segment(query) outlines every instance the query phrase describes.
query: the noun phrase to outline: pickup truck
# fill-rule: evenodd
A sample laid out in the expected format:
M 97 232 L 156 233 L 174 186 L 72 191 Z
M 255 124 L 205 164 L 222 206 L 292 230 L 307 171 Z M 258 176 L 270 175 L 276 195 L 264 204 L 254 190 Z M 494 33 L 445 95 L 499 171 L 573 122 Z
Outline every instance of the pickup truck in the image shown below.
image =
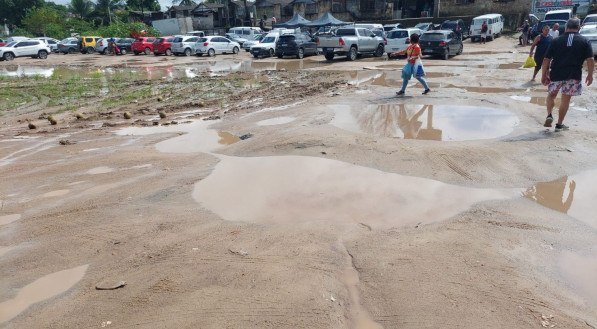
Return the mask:
M 365 28 L 353 27 L 343 27 L 337 29 L 333 35 L 322 35 L 317 38 L 318 48 L 321 48 L 327 60 L 332 60 L 335 55 L 346 55 L 348 60 L 354 61 L 358 55 L 365 54 L 372 54 L 377 57 L 381 57 L 384 53 L 385 45 L 386 41 L 382 37 L 378 37 L 369 30 Z

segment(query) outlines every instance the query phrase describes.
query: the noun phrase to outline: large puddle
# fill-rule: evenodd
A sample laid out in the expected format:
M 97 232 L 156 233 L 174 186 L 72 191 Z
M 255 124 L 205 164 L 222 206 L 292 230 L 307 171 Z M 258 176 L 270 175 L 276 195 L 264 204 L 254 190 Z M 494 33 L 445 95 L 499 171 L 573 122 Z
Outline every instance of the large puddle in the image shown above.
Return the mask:
M 330 106 L 334 113 L 334 117 L 331 124 L 339 128 L 354 132 L 371 134 L 377 136 L 411 139 L 433 140 L 440 141 L 455 141 L 489 139 L 508 135 L 519 122 L 518 117 L 506 110 L 492 108 L 468 106 L 392 104 L 372 105 L 361 107 L 346 105 L 338 105 Z
M 566 214 L 577 219 L 594 228 L 597 229 L 597 219 L 595 201 L 597 194 L 597 169 L 570 176 L 564 176 L 553 181 L 537 183 L 536 185 L 526 190 L 522 195 L 546 207 Z
M 0 303 L 0 323 L 9 321 L 34 304 L 54 297 L 68 290 L 81 280 L 89 265 L 83 265 L 78 267 L 73 268 L 53 273 L 36 280 L 22 288 L 14 298 Z
M 220 147 L 238 142 L 240 138 L 227 132 L 210 129 L 208 127 L 217 121 L 209 121 L 197 120 L 191 123 L 186 124 L 162 126 L 142 127 L 129 127 L 118 130 L 115 134 L 122 135 L 144 136 L 147 135 L 165 133 L 180 133 L 179 136 L 165 140 L 156 144 L 157 150 L 166 153 L 182 153 L 211 152 Z
M 304 222 L 332 222 L 346 224 L 364 223 L 370 226 L 389 227 L 434 222 L 449 218 L 467 209 L 475 203 L 487 200 L 515 197 L 522 192 L 518 189 L 481 189 L 456 186 L 429 179 L 400 175 L 329 159 L 302 156 L 240 157 L 219 156 L 221 160 L 208 177 L 196 183 L 193 193 L 194 199 L 226 220 L 278 224 L 290 224 Z

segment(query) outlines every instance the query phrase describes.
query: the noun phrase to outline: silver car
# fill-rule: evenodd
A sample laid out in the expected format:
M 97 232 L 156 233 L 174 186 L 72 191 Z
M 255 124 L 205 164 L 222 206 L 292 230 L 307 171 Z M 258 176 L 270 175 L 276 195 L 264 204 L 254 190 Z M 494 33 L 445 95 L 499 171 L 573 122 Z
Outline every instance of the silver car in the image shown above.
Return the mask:
M 250 51 L 251 46 L 253 46 L 257 44 L 265 37 L 266 33 L 262 34 L 257 34 L 253 36 L 253 39 L 250 39 L 242 44 L 242 48 L 247 52 L 251 52 Z
M 200 56 L 206 54 L 212 58 L 215 54 L 238 54 L 240 48 L 240 44 L 229 39 L 219 36 L 208 36 L 199 39 L 195 47 L 197 56 Z
M 594 56 L 597 57 L 597 24 L 589 24 L 585 25 L 581 28 L 579 33 L 586 38 L 591 45 L 592 47 Z
M 172 42 L 171 50 L 173 54 L 177 56 L 183 54 L 186 56 L 190 56 L 195 53 L 195 45 L 199 37 L 193 36 L 177 36 Z
M 53 52 L 58 52 L 58 44 L 60 41 L 56 39 L 48 37 L 38 37 L 40 38 L 36 38 L 36 39 L 44 41 L 48 46 L 51 50 Z

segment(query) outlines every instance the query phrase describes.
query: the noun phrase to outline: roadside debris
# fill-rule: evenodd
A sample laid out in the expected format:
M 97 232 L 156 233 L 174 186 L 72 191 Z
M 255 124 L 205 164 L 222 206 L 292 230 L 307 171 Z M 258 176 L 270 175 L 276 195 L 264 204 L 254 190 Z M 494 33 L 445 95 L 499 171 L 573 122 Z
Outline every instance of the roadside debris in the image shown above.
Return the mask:
M 113 290 L 121 288 L 127 285 L 125 281 L 120 281 L 116 283 L 111 285 L 106 285 L 102 283 L 96 285 L 95 288 L 97 290 Z
M 158 113 L 159 117 L 163 119 L 166 118 L 166 113 L 161 111 L 159 112 Z
M 124 112 L 123 117 L 126 119 L 131 119 L 132 117 L 131 113 L 129 112 Z
M 239 135 L 240 140 L 245 140 L 250 138 L 254 135 L 250 133 L 248 133 L 240 136 Z
M 101 325 L 102 328 L 104 328 L 112 324 L 112 322 L 110 321 L 103 321 Z
M 52 125 L 57 125 L 58 122 L 57 121 L 54 117 L 50 115 L 50 116 L 47 117 L 47 119 L 50 123 Z
M 78 120 L 84 120 L 85 118 L 82 114 L 78 113 L 75 113 L 75 118 Z
M 31 129 L 37 129 L 37 126 L 34 124 L 30 122 L 28 124 L 28 128 Z
M 211 115 L 213 116 L 209 116 L 203 119 L 205 121 L 215 120 L 219 120 L 220 118 L 220 116 L 216 115 Z
M 76 142 L 72 142 L 69 140 L 68 140 L 62 139 L 64 140 L 59 140 L 59 144 L 62 145 L 71 145 L 76 144 Z
M 552 315 L 547 316 L 545 315 L 541 315 L 541 323 L 542 327 L 547 328 L 554 328 L 556 325 L 552 323 L 553 321 L 554 316 Z
M 228 251 L 232 254 L 243 256 L 243 257 L 248 255 L 248 252 L 245 251 L 241 249 L 240 250 L 236 250 L 228 249 Z

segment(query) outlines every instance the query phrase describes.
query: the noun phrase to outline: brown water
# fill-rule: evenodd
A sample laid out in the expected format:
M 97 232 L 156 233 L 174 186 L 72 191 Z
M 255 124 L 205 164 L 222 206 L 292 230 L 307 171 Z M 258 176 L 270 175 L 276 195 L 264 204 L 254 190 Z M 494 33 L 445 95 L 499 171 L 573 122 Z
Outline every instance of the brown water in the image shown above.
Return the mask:
M 68 290 L 81 280 L 87 270 L 88 264 L 77 267 L 49 274 L 36 280 L 22 288 L 14 298 L 0 303 L 0 324 L 12 319 L 24 311 L 32 305 L 54 297 Z
M 558 263 L 559 271 L 573 289 L 585 300 L 589 307 L 594 309 L 597 308 L 597 245 L 594 245 L 592 254 L 585 255 L 569 251 L 565 251 L 559 256 Z
M 592 170 L 569 176 L 564 176 L 552 181 L 539 183 L 523 192 L 524 196 L 548 208 L 564 213 L 583 222 L 589 226 L 597 229 L 597 219 L 595 202 L 597 195 L 597 170 Z
M 241 139 L 227 132 L 223 132 L 208 128 L 219 121 L 210 121 L 196 120 L 189 124 L 185 124 L 162 126 L 140 127 L 129 127 L 118 130 L 115 134 L 122 135 L 126 135 L 141 136 L 155 134 L 168 134 L 179 133 L 180 135 L 163 141 L 156 144 L 156 149 L 161 152 L 170 153 L 182 153 L 211 152 L 223 146 L 238 142 Z
M 0 218 L 0 225 L 6 225 L 18 220 L 21 218 L 21 214 L 11 214 L 7 215 L 1 215 Z
M 306 222 L 329 222 L 352 225 L 362 223 L 375 227 L 390 227 L 434 222 L 446 219 L 468 209 L 473 203 L 494 199 L 504 199 L 520 195 L 521 191 L 517 189 L 478 189 L 446 184 L 435 180 L 389 173 L 330 159 L 300 156 L 242 157 L 219 156 L 221 160 L 208 177 L 196 183 L 193 194 L 195 200 L 224 219 L 234 221 L 241 221 L 287 225 Z
M 519 122 L 518 118 L 510 112 L 502 109 L 470 106 L 424 105 L 390 103 L 386 104 L 363 106 L 338 105 L 330 106 L 334 113 L 334 117 L 330 124 L 342 129 L 358 133 L 364 133 L 378 136 L 411 139 L 417 139 L 443 141 L 455 141 L 488 139 L 495 138 L 509 134 Z

